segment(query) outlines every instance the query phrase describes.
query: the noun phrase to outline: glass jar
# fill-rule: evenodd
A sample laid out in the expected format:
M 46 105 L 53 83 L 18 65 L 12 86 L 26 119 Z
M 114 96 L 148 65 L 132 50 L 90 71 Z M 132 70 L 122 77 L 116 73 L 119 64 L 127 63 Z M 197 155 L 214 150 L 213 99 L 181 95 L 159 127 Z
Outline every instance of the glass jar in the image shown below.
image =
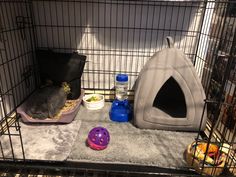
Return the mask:
M 128 93 L 128 75 L 124 74 L 118 74 L 116 77 L 115 89 L 116 93 L 115 91 L 116 95 L 116 99 L 120 100 L 121 101 L 122 101 L 128 98 L 127 91 Z

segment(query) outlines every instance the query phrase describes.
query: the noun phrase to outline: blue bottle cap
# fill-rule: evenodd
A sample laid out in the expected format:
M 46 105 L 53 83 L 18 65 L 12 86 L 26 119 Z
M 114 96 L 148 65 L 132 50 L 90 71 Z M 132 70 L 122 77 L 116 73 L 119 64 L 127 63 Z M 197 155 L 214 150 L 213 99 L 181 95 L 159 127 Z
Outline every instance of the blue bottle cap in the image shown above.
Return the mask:
M 124 74 L 118 74 L 116 77 L 116 81 L 121 82 L 127 82 L 128 80 L 128 75 Z

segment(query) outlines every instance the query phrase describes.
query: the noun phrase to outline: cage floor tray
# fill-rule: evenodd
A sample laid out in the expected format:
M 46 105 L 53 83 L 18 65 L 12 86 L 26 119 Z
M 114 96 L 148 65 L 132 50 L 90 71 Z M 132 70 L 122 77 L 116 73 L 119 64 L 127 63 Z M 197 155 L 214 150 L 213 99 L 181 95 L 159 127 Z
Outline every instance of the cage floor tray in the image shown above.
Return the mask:
M 43 119 L 37 119 L 33 118 L 26 114 L 26 109 L 27 101 L 17 108 L 17 114 L 18 112 L 21 116 L 23 122 L 28 123 L 68 123 L 72 122 L 79 110 L 80 104 L 81 106 L 82 99 L 84 95 L 84 90 L 81 90 L 81 94 L 79 98 L 76 100 L 74 100 L 75 105 L 70 109 L 69 110 L 61 111 L 60 115 L 58 117 L 54 118 L 48 118 L 41 120 Z M 72 100 L 67 100 L 70 101 Z

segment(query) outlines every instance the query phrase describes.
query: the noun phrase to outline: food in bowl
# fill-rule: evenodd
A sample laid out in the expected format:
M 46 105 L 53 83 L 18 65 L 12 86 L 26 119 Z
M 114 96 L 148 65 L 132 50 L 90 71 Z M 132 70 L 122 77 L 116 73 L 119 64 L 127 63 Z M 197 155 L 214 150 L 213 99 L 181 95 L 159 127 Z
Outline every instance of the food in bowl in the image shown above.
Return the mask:
M 83 99 L 84 105 L 87 109 L 92 110 L 96 110 L 100 109 L 104 107 L 104 96 L 99 94 L 87 94 L 89 95 L 85 95 Z
M 103 100 L 101 99 L 103 98 L 97 95 L 93 96 L 92 96 L 85 101 L 90 102 L 95 102 Z

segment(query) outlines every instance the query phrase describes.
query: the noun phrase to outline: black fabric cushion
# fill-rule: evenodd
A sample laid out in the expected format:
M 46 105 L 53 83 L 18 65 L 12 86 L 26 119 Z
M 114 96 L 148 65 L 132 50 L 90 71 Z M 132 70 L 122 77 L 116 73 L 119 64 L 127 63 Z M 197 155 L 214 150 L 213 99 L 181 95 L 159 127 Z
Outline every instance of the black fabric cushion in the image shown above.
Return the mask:
M 47 80 L 52 80 L 54 85 L 59 85 L 63 82 L 67 82 L 70 86 L 72 92 L 68 95 L 68 99 L 76 99 L 80 96 L 81 86 L 81 78 L 86 60 L 86 56 L 82 55 L 80 55 L 77 53 L 57 53 L 50 50 L 37 50 L 36 52 L 36 56 L 39 66 L 40 76 L 42 84 L 45 84 Z

